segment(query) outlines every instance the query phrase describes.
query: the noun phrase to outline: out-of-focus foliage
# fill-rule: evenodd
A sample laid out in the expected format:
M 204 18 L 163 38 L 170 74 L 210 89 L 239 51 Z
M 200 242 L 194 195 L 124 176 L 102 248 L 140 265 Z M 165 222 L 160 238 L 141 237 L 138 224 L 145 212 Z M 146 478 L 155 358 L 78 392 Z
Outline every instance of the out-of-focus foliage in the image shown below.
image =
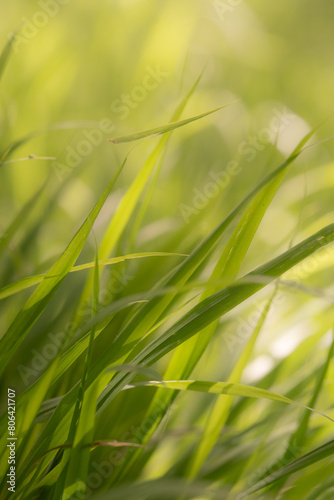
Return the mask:
M 333 492 L 333 321 L 333 191 L 334 187 L 332 94 L 334 83 L 332 2 L 212 0 L 19 0 L 0 4 L 0 40 L 3 51 L 0 60 L 0 220 L 1 408 L 2 499 L 11 496 L 7 489 L 7 388 L 16 389 L 16 498 L 144 498 L 206 498 L 330 499 Z M 142 140 L 127 144 L 124 138 Z

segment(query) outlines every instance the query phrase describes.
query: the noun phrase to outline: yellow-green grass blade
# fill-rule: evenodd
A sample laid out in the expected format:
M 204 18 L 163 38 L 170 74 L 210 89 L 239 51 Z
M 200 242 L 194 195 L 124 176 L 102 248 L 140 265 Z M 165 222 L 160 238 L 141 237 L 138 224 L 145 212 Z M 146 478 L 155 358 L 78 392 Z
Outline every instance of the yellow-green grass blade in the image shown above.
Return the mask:
M 208 282 L 208 286 L 201 298 L 203 300 L 216 290 L 210 283 L 222 275 L 228 283 L 233 281 L 237 275 L 241 264 L 254 237 L 258 227 L 264 215 L 286 174 L 286 170 L 282 170 L 275 178 L 256 195 L 247 208 L 226 246 Z M 165 374 L 165 378 L 170 379 L 189 377 L 210 341 L 217 327 L 219 320 L 210 325 L 200 333 L 179 347 L 175 352 Z M 188 467 L 188 475 L 194 477 L 215 441 L 216 435 L 221 431 L 217 422 L 221 422 L 221 427 L 228 413 L 228 402 L 218 399 L 216 406 L 213 410 L 212 417 L 212 426 L 208 423 L 207 429 L 204 433 L 199 446 L 193 456 Z M 154 426 L 143 437 L 143 442 L 147 441 L 159 423 L 156 419 L 152 419 L 151 415 L 156 413 L 156 404 L 160 404 L 163 399 L 166 408 L 178 394 L 165 394 L 161 390 L 156 392 L 147 416 L 150 421 L 154 422 Z M 252 347 L 261 328 L 260 326 L 254 338 L 248 346 Z M 240 378 L 236 378 L 237 372 L 234 372 L 234 378 L 230 380 L 237 383 Z M 140 451 L 132 456 L 132 461 L 135 461 Z M 246 357 L 241 360 L 246 363 Z M 239 365 L 238 371 L 243 371 Z M 127 467 L 131 466 L 128 462 Z
M 13 355 L 31 328 L 38 318 L 43 312 L 57 291 L 65 277 L 72 268 L 80 254 L 89 235 L 93 224 L 104 204 L 125 164 L 125 160 L 109 184 L 100 197 L 95 206 L 89 215 L 59 258 L 52 267 L 29 298 L 10 326 L 6 333 L 0 341 L 0 373 L 2 373 Z
M 225 400 L 218 398 L 209 414 L 205 424 L 204 430 L 199 443 L 191 460 L 188 469 L 188 473 L 189 477 L 195 477 L 217 441 L 219 435 L 227 420 L 233 402 L 233 398 L 229 398 Z M 242 373 L 246 366 L 250 358 L 256 341 L 261 331 L 269 310 L 274 295 L 271 296 L 261 314 L 259 319 L 250 339 L 240 357 L 236 363 L 228 379 L 227 383 L 239 383 Z
M 304 137 L 286 161 L 270 174 L 253 189 L 223 220 L 205 240 L 183 262 L 166 282 L 165 286 L 178 286 L 182 285 L 186 282 L 215 247 L 220 239 L 223 235 L 230 224 L 244 207 L 266 186 L 273 180 L 281 175 L 300 154 L 303 147 L 316 131 L 314 130 Z M 127 341 L 133 342 L 145 335 L 152 327 L 173 299 L 175 295 L 168 296 L 151 300 L 148 304 L 144 305 L 129 323 L 125 327 L 119 336 L 117 349 L 123 345 Z M 110 352 L 106 352 L 105 357 L 110 356 Z
M 152 381 L 135 383 L 127 386 L 126 389 L 129 389 L 142 386 L 149 387 L 160 387 L 166 389 L 174 389 L 178 391 L 193 391 L 210 393 L 214 394 L 235 396 L 248 397 L 260 399 L 265 399 L 283 403 L 296 405 L 323 416 L 333 422 L 334 420 L 325 414 L 291 399 L 276 393 L 256 387 L 243 384 L 228 382 L 219 382 L 192 380 L 180 380 L 168 381 L 165 380 L 161 381 Z
M 247 275 L 247 277 L 262 276 L 266 278 L 265 283 L 244 283 L 242 279 L 240 283 L 236 282 L 214 294 L 202 301 L 193 308 L 163 334 L 148 345 L 143 345 L 145 340 L 136 345 L 136 351 L 140 353 L 132 360 L 136 363 L 152 364 L 201 330 L 263 288 L 294 266 L 308 257 L 318 250 L 334 241 L 334 225 L 332 223 L 274 259 L 261 266 Z M 123 377 L 115 377 L 108 388 L 104 392 L 99 405 L 101 409 L 109 400 L 113 398 L 124 383 Z M 102 358 L 97 362 L 97 366 L 103 363 Z
M 1 288 L 0 291 L 0 300 L 6 298 L 22 291 L 30 288 L 38 284 L 45 278 L 46 274 L 40 274 L 33 276 L 27 277 Z M 178 253 L 166 252 L 142 252 L 140 253 L 136 253 L 115 257 L 109 259 L 99 260 L 98 265 L 100 267 L 112 265 L 123 262 L 128 260 L 132 260 L 151 257 L 162 257 L 181 256 L 186 257 L 187 255 Z M 88 262 L 90 263 L 81 264 L 73 267 L 69 272 L 70 273 L 90 269 L 94 267 L 94 262 Z
M 62 500 L 68 500 L 79 494 L 85 494 L 90 454 L 90 448 L 87 446 L 92 442 L 94 437 L 95 417 L 98 392 L 98 379 L 86 389 L 87 377 L 91 362 L 95 332 L 93 327 L 90 333 L 89 342 L 85 362 L 76 408 L 72 418 L 72 423 L 68 439 L 70 443 L 74 436 L 73 446 L 69 454 L 69 462 L 66 471 L 66 479 L 63 486 L 62 481 L 58 483 L 55 492 L 55 498 L 59 498 L 60 493 Z M 97 253 L 96 257 L 94 271 L 94 279 L 92 309 L 92 316 L 94 317 L 98 311 L 99 293 L 99 265 Z
M 222 222 L 211 234 L 193 253 L 180 267 L 167 283 L 170 284 L 174 282 L 179 283 L 188 279 L 212 249 L 229 224 L 238 213 L 240 209 L 244 206 L 266 185 L 282 171 L 286 169 L 290 164 L 299 154 L 303 146 L 311 136 L 309 133 L 301 142 L 289 158 L 279 167 L 258 185 Z M 137 326 L 138 322 L 147 317 L 149 311 L 155 306 L 155 309 L 152 314 L 148 323 L 149 328 L 153 327 L 154 322 L 171 300 L 174 295 L 163 303 L 162 307 L 151 300 L 148 307 L 144 306 L 132 323 L 130 323 L 123 333 L 127 335 L 132 333 Z M 115 358 L 115 352 L 112 346 L 101 359 L 101 368 L 105 367 L 113 361 L 120 361 Z M 145 333 L 146 329 L 146 325 L 143 321 L 141 332 Z M 61 408 L 57 411 L 61 412 Z
M 288 445 L 284 454 L 283 457 L 270 467 L 270 471 L 277 470 L 281 464 L 285 464 L 291 462 L 292 451 L 300 449 L 305 443 L 307 436 L 308 426 L 309 428 L 310 414 L 306 410 L 302 415 L 295 431 L 291 434 Z M 330 346 L 326 359 L 322 367 L 317 380 L 316 385 L 309 402 L 309 406 L 315 407 L 316 403 L 321 391 L 328 369 L 333 357 L 334 349 L 334 340 Z M 279 489 L 284 486 L 284 479 L 275 484 L 275 490 Z M 268 471 L 261 476 L 266 477 L 269 473 Z
M 142 194 L 145 187 L 155 166 L 164 153 L 171 132 L 164 135 L 159 141 L 147 159 L 134 180 L 126 192 L 116 210 L 106 231 L 99 248 L 99 255 L 101 259 L 108 258 L 115 249 L 127 225 L 130 218 L 133 214 L 139 199 Z M 202 71 L 183 100 L 178 107 L 173 115 L 172 120 L 178 120 L 189 100 L 195 91 L 199 83 L 203 73 Z M 92 286 L 92 275 L 89 275 L 82 293 L 79 305 L 87 300 Z M 78 312 L 74 320 L 74 324 L 79 321 Z
M 14 33 L 9 36 L 9 37 L 7 42 L 0 56 L 0 81 L 2 77 L 5 69 L 5 68 L 8 63 L 12 50 L 12 45 L 14 41 L 15 37 Z
M 167 124 L 157 127 L 133 134 L 108 139 L 108 141 L 115 144 L 124 143 L 135 141 L 142 139 L 160 135 L 170 132 L 176 129 L 184 126 L 195 121 L 199 120 L 216 112 L 232 104 L 233 103 L 229 103 L 214 109 L 192 117 L 182 120 L 175 122 L 171 122 Z
M 239 498 L 248 498 L 248 496 L 264 488 L 273 484 L 279 480 L 287 478 L 293 474 L 306 468 L 334 454 L 334 441 L 330 441 L 321 446 L 316 448 L 285 466 L 267 476 L 252 486 L 239 496 Z
M 156 340 L 141 349 L 138 355 L 133 359 L 133 363 L 149 365 L 155 362 L 176 347 L 189 338 L 260 290 L 268 284 L 244 283 L 236 283 L 209 297 L 193 308 Z M 253 271 L 250 275 L 262 275 L 268 278 L 268 282 L 272 281 L 292 267 L 334 240 L 334 224 L 326 227 L 266 264 Z M 31 457 L 32 462 L 52 445 L 59 444 L 69 423 L 71 415 L 71 409 L 76 399 L 77 390 L 75 386 L 62 400 L 57 407 L 52 417 L 42 433 Z M 120 374 L 115 376 L 99 398 L 98 408 L 99 414 L 106 406 L 133 378 L 133 374 L 126 375 Z M 110 365 L 115 363 L 117 357 L 117 352 L 107 358 L 101 357 L 95 364 L 88 377 L 87 385 L 94 383 L 99 376 L 100 382 L 100 392 L 105 386 L 109 376 L 101 376 Z M 49 437 L 52 433 L 53 437 L 51 444 Z

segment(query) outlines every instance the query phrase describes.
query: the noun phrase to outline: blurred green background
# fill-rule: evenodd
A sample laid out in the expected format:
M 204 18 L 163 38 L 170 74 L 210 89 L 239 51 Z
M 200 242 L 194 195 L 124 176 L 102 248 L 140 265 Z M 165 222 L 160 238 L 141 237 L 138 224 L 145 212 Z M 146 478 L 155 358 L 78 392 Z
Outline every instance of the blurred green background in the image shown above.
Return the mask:
M 206 64 L 206 69 L 199 88 L 187 108 L 184 118 L 239 99 L 236 103 L 216 114 L 180 130 L 173 136 L 152 201 L 135 244 L 135 249 L 152 249 L 152 240 L 163 240 L 164 235 L 176 232 L 189 220 L 197 224 L 197 234 L 192 233 L 183 243 L 185 252 L 196 237 L 199 241 L 264 173 L 275 166 L 296 144 L 303 135 L 330 115 L 334 73 L 332 62 L 334 4 L 325 0 L 315 3 L 299 1 L 287 2 L 178 0 L 68 1 L 12 2 L 1 6 L 1 39 L 4 46 L 10 33 L 20 28 L 9 65 L 6 69 L 1 88 L 1 134 L 3 151 L 15 140 L 54 124 L 72 121 L 78 122 L 75 130 L 49 130 L 32 139 L 13 153 L 12 158 L 23 158 L 29 155 L 56 157 L 58 162 L 35 160 L 7 164 L 1 167 L 0 230 L 4 232 L 17 213 L 42 185 L 44 193 L 26 222 L 26 227 L 35 223 L 52 200 L 47 223 L 37 226 L 23 246 L 14 244 L 21 239 L 18 233 L 5 266 L 6 281 L 43 271 L 65 246 L 130 147 L 107 144 L 107 138 L 168 123 L 176 106 Z M 330 141 L 303 154 L 292 176 L 299 173 L 294 182 L 286 183 L 265 219 L 249 261 L 251 266 L 283 249 L 296 227 L 306 188 L 307 194 L 300 229 L 316 230 L 331 221 L 333 175 L 330 163 L 334 144 Z M 223 171 L 230 160 L 240 161 L 242 174 L 232 177 L 220 196 L 213 196 L 208 206 L 196 216 L 196 196 L 212 179 L 209 173 Z M 98 227 L 102 231 L 125 189 L 134 177 L 153 143 L 145 140 L 133 153 Z M 281 132 L 271 137 L 271 143 L 261 139 L 255 155 L 240 155 L 240 145 L 267 129 L 276 111 L 293 115 Z M 111 132 L 91 136 L 98 145 L 82 146 L 86 134 L 106 119 Z M 320 130 L 319 139 L 331 134 L 333 121 L 331 117 Z M 146 79 L 150 72 L 160 74 L 155 81 Z M 306 168 L 309 172 L 307 181 L 302 175 Z M 142 90 L 146 80 L 152 88 Z
M 316 135 L 314 143 L 332 134 L 332 99 L 334 84 L 333 46 L 334 3 L 327 0 L 307 2 L 301 0 L 273 2 L 256 1 L 166 0 L 77 0 L 41 2 L 15 0 L 0 5 L 0 41 L 4 46 L 11 32 L 19 29 L 1 85 L 1 149 L 3 155 L 10 144 L 34 131 L 41 131 L 13 152 L 9 159 L 24 158 L 33 155 L 57 159 L 5 163 L 0 168 L 0 230 L 2 234 L 27 201 L 42 188 L 42 193 L 2 260 L 2 285 L 47 270 L 67 244 L 120 164 L 131 146 L 108 143 L 108 138 L 143 130 L 167 123 L 176 107 L 205 66 L 203 77 L 183 116 L 192 116 L 231 102 L 231 106 L 173 133 L 148 210 L 144 214 L 139 232 L 133 236 L 136 213 L 123 236 L 117 252 L 150 251 L 190 252 L 266 173 L 278 165 L 293 149 L 306 132 L 328 118 Z M 266 215 L 243 265 L 242 274 L 287 249 L 291 241 L 296 242 L 333 221 L 333 164 L 334 142 L 328 141 L 307 150 L 297 161 Z M 253 365 L 244 377 L 250 383 L 268 370 L 306 337 L 318 331 L 324 333 L 332 325 L 333 313 L 323 317 L 324 303 L 319 297 L 308 302 L 302 293 L 286 292 L 288 298 L 275 311 L 268 324 L 269 335 L 258 345 Z M 31 349 L 41 350 L 47 333 L 63 331 L 73 312 L 84 278 L 80 274 L 68 278 L 50 306 L 48 315 L 43 315 L 25 341 L 11 364 L 6 377 L 21 391 L 25 386 L 17 369 Z M 129 263 L 119 268 L 115 296 L 150 289 L 178 260 L 157 262 L 155 275 L 150 274 L 150 263 Z M 114 192 L 99 217 L 95 229 L 96 239 L 100 240 L 119 200 L 138 172 L 156 139 L 139 143 L 132 153 Z M 202 379 L 224 379 L 235 359 L 217 335 L 198 369 Z M 4 332 L 30 292 L 4 300 L 0 305 Z M 332 283 L 326 259 L 309 275 L 302 272 L 303 283 L 324 288 Z M 232 161 L 237 162 L 238 170 L 220 191 L 211 196 L 209 185 Z M 189 400 L 189 415 L 203 407 L 204 396 L 181 395 L 180 401 Z M 235 331 L 242 313 L 247 316 L 246 305 L 224 319 L 231 331 Z M 91 236 L 79 262 L 94 260 L 95 239 Z M 283 126 L 278 133 L 268 131 L 275 116 L 282 116 Z M 311 365 L 323 358 L 324 350 L 312 354 Z M 180 424 L 188 425 L 188 413 L 182 412 Z M 57 388 L 62 393 L 69 387 L 66 380 Z M 101 339 L 96 351 L 102 353 L 105 339 Z M 152 467 L 152 477 L 162 471 Z

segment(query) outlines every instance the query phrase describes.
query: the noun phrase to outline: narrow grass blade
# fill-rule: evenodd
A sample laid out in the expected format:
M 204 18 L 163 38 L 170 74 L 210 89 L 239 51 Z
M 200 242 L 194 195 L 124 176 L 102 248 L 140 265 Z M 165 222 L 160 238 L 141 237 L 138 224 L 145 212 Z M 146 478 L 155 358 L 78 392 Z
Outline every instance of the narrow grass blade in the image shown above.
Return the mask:
M 334 422 L 330 417 L 325 414 L 286 397 L 270 391 L 247 385 L 228 382 L 216 382 L 192 380 L 184 380 L 164 381 L 157 381 L 139 382 L 126 386 L 125 389 L 129 389 L 142 386 L 149 387 L 162 387 L 168 389 L 174 389 L 180 391 L 186 391 L 186 390 L 216 394 L 266 399 L 283 403 L 296 405 L 323 416 L 333 422 Z
M 181 284 L 185 282 L 191 275 L 213 248 L 230 223 L 244 206 L 278 175 L 287 168 L 300 153 L 302 147 L 312 135 L 308 133 L 287 160 L 279 167 L 256 186 L 247 197 L 242 200 L 239 204 L 196 249 L 184 262 L 167 282 L 166 285 Z M 155 299 L 151 299 L 149 303 L 145 305 L 123 331 L 120 336 L 120 345 L 122 345 L 126 339 L 135 339 L 143 335 L 152 327 L 154 323 L 170 302 L 175 295 L 173 293 L 162 301 Z M 111 346 L 101 358 L 95 368 L 95 375 L 100 373 L 111 364 L 120 361 L 116 355 L 117 349 L 117 342 Z M 71 392 L 60 404 L 49 423 L 54 434 L 58 425 L 64 418 L 68 411 L 69 404 L 73 396 Z M 37 449 L 43 450 L 46 434 L 46 430 L 41 437 Z M 258 288 L 253 289 L 248 291 L 249 295 L 256 292 Z M 235 304 L 242 302 L 242 297 Z M 313 251 L 320 247 L 315 245 Z M 194 334 L 199 331 L 195 329 Z M 260 270 L 256 270 L 257 275 Z M 303 255 L 300 256 L 302 261 Z M 286 269 L 290 268 L 289 264 Z M 281 272 L 285 272 L 283 268 Z M 231 304 L 231 308 L 235 306 Z M 203 329 L 202 325 L 199 329 Z
M 202 301 L 187 313 L 176 323 L 157 339 L 152 341 L 148 346 L 138 344 L 135 351 L 139 353 L 132 362 L 149 364 L 153 363 L 223 315 L 266 286 L 298 263 L 302 261 L 324 246 L 334 241 L 334 224 L 326 227 L 269 262 L 261 266 L 246 276 L 261 275 L 268 278 L 267 283 L 240 283 L 236 282 L 232 285 L 225 288 Z M 117 392 L 116 387 L 125 381 L 115 377 L 110 387 L 105 390 L 100 402 L 100 407 L 104 406 Z M 100 359 L 97 366 L 106 360 Z
M 248 284 L 235 282 L 236 283 L 207 298 L 192 309 L 181 319 L 156 340 L 139 350 L 139 354 L 131 360 L 132 363 L 149 365 L 155 362 L 166 354 L 209 324 L 235 307 L 265 286 L 265 284 Z M 268 276 L 268 282 L 273 280 L 327 244 L 334 241 L 334 224 L 328 226 L 256 270 L 249 274 Z M 69 425 L 70 410 L 76 399 L 77 390 L 75 386 L 62 400 L 39 439 L 31 460 L 38 456 L 51 446 L 60 442 L 64 431 Z M 108 387 L 104 389 L 109 376 L 102 376 L 107 368 L 116 362 L 118 357 L 117 352 L 112 351 L 113 344 L 107 357 L 103 356 L 97 361 L 90 373 L 87 383 L 89 385 L 100 378 L 100 390 L 104 391 L 99 398 L 98 411 L 101 412 L 112 399 L 131 381 L 133 374 L 124 375 L 120 374 L 114 377 Z M 51 444 L 48 437 L 52 432 L 53 438 Z
M 171 132 L 162 137 L 147 159 L 139 172 L 123 197 L 106 231 L 103 239 L 99 248 L 99 256 L 103 259 L 108 258 L 115 249 L 131 216 L 133 215 L 135 208 L 155 166 L 164 153 Z M 195 91 L 199 83 L 203 73 L 202 71 L 187 94 L 178 107 L 173 115 L 172 120 L 178 120 L 189 100 Z M 88 278 L 80 299 L 80 304 L 86 301 L 89 295 L 92 284 L 92 278 L 91 274 Z M 77 322 L 79 318 L 77 313 L 74 322 Z
M 87 377 L 91 362 L 95 332 L 92 328 L 90 335 L 83 373 L 80 386 L 76 408 L 72 418 L 72 422 L 69 437 L 70 442 L 74 436 L 73 447 L 70 452 L 64 488 L 61 481 L 57 486 L 55 498 L 59 498 L 58 492 L 62 495 L 62 499 L 66 500 L 70 499 L 74 496 L 85 494 L 90 454 L 90 448 L 87 446 L 93 441 L 94 433 L 96 408 L 98 393 L 98 380 L 91 384 L 86 391 Z M 92 314 L 93 318 L 98 311 L 99 293 L 99 269 L 98 254 L 96 254 L 94 273 L 93 299 Z
M 297 472 L 330 456 L 334 455 L 334 441 L 331 441 L 315 449 L 276 471 L 254 485 L 244 492 L 239 498 L 248 498 L 249 495 L 260 490 L 261 489 L 272 484 L 281 479 L 286 478 Z
M 116 144 L 135 141 L 142 139 L 159 135 L 169 132 L 210 115 L 228 106 L 233 103 L 230 103 L 225 105 L 193 117 L 175 122 L 171 122 L 168 124 L 137 133 L 129 135 L 122 136 L 110 139 L 108 141 Z
M 266 211 L 286 174 L 286 170 L 282 170 L 267 186 L 254 197 L 237 226 L 223 252 L 208 282 L 208 287 L 201 297 L 202 301 L 217 289 L 211 284 L 218 276 L 224 276 L 228 283 L 233 281 L 237 275 L 241 264 L 253 239 L 259 225 Z M 177 348 L 165 374 L 166 379 L 175 379 L 189 377 L 192 371 L 198 362 L 216 330 L 219 319 L 211 324 L 200 333 Z M 232 398 L 227 401 L 219 398 L 216 403 L 211 413 L 200 442 L 188 465 L 188 476 L 194 477 L 212 448 L 228 414 L 229 409 L 232 403 Z M 163 400 L 166 407 L 178 394 L 164 394 L 161 390 L 156 392 L 147 416 L 150 421 L 154 422 L 154 426 L 143 437 L 143 442 L 147 441 L 159 423 L 156 419 L 152 419 L 151 415 L 156 413 L 156 406 Z M 238 365 L 229 379 L 230 382 L 239 382 L 242 370 L 246 362 L 264 321 L 265 316 L 260 319 L 260 324 L 249 343 L 249 349 Z M 138 453 L 132 457 L 132 462 L 136 460 Z
M 6 66 L 8 62 L 10 55 L 12 51 L 12 45 L 14 41 L 15 37 L 15 33 L 14 33 L 10 35 L 10 36 L 0 56 L 0 81 L 2 77 Z
M 1 300 L 15 294 L 32 287 L 41 282 L 45 278 L 46 274 L 42 274 L 24 278 L 14 283 L 8 285 L 0 289 L 0 300 Z M 112 265 L 123 262 L 128 260 L 132 260 L 151 257 L 163 257 L 180 256 L 185 257 L 188 255 L 168 252 L 144 252 L 140 253 L 135 253 L 103 260 L 99 260 L 98 264 L 100 267 Z M 94 262 L 88 262 L 90 263 L 81 264 L 73 267 L 69 272 L 70 273 L 90 269 L 94 267 Z
M 296 456 L 294 451 L 301 448 L 306 442 L 308 426 L 309 426 L 310 415 L 308 411 L 304 411 L 302 415 L 295 431 L 291 436 L 287 447 L 283 457 L 270 467 L 270 471 L 278 469 L 280 464 L 285 464 L 291 462 L 291 456 Z M 329 348 L 326 360 L 322 367 L 314 390 L 309 402 L 309 406 L 315 407 L 317 400 L 319 396 L 331 361 L 332 361 L 334 350 L 334 340 Z M 277 489 L 283 487 L 284 483 L 284 479 L 275 485 Z M 264 473 L 262 477 L 266 477 L 269 473 Z
M 42 312 L 43 312 L 79 256 L 83 248 L 95 220 L 102 208 L 116 181 L 125 164 L 125 160 L 112 180 L 101 196 L 93 209 L 65 250 L 43 279 L 16 317 L 6 333 L 0 343 L 1 350 L 0 357 L 0 373 L 2 373 L 10 359 Z

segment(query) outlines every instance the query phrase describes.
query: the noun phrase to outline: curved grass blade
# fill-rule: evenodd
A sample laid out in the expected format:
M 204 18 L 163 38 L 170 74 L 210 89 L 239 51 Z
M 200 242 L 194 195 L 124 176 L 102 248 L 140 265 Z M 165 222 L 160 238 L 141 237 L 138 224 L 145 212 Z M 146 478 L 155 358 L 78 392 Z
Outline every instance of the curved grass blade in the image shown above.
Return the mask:
M 99 256 L 103 259 L 108 258 L 115 249 L 128 222 L 134 211 L 140 197 L 144 189 L 157 162 L 161 160 L 164 154 L 170 134 L 170 133 L 162 137 L 147 159 L 139 172 L 120 202 L 106 231 L 103 239 L 99 248 Z M 198 77 L 189 91 L 178 107 L 173 115 L 172 120 L 178 120 L 192 95 L 195 91 L 203 74 L 204 69 Z M 92 278 L 91 274 L 88 278 L 80 299 L 80 304 L 86 301 L 89 295 L 92 284 Z M 77 313 L 74 322 L 79 320 Z
M 262 275 L 268 278 L 268 283 L 235 283 L 214 294 L 202 301 L 192 309 L 162 335 L 147 346 L 142 341 L 136 346 L 136 350 L 139 354 L 133 358 L 132 362 L 150 364 L 155 362 L 173 349 L 198 332 L 263 288 L 297 264 L 324 246 L 334 241 L 334 224 L 331 224 L 269 262 L 261 266 L 247 275 L 250 279 L 254 275 Z M 121 377 L 116 377 L 104 392 L 99 403 L 100 410 L 118 393 L 118 387 L 123 385 L 124 381 Z M 102 357 L 97 364 L 97 367 L 102 361 Z
M 225 248 L 208 282 L 208 286 L 201 297 L 202 301 L 217 289 L 211 284 L 218 276 L 224 276 L 228 283 L 232 282 L 236 277 L 242 262 L 254 237 L 258 227 L 264 215 L 286 174 L 285 169 L 255 196 L 237 226 Z M 165 378 L 170 379 L 188 378 L 205 350 L 216 330 L 219 320 L 216 320 L 197 335 L 177 348 L 165 374 Z M 213 445 L 228 414 L 229 408 L 232 403 L 232 399 L 227 401 L 218 398 L 205 427 L 204 433 L 198 446 L 189 462 L 187 474 L 191 477 L 195 477 L 201 465 L 204 461 Z M 148 420 L 153 422 L 153 427 L 147 430 L 142 442 L 147 442 L 159 423 L 156 418 L 152 419 L 152 414 L 157 414 L 156 405 L 161 406 L 162 399 L 166 408 L 178 394 L 166 394 L 160 389 L 155 395 L 147 415 Z M 230 382 L 239 382 L 242 370 L 241 364 L 236 368 L 229 379 Z M 265 317 L 261 317 L 260 324 L 249 343 L 249 354 L 260 331 Z M 126 464 L 121 473 L 122 474 L 130 467 L 132 462 L 136 461 L 140 451 L 131 457 L 131 461 Z M 242 357 L 240 363 L 246 363 L 247 357 Z
M 180 391 L 188 391 L 186 390 L 201 392 L 223 395 L 228 395 L 270 400 L 288 404 L 292 404 L 306 409 L 322 416 L 333 422 L 334 422 L 329 416 L 310 407 L 304 405 L 291 399 L 276 393 L 256 387 L 243 384 L 227 382 L 219 382 L 192 380 L 182 380 L 164 381 L 157 381 L 139 382 L 126 386 L 125 389 L 129 389 L 142 386 L 149 387 L 161 387 L 167 389 L 174 389 Z
M 8 285 L 0 289 L 0 300 L 32 287 L 41 282 L 45 278 L 46 274 L 41 274 L 33 276 L 27 277 L 14 283 Z M 165 252 L 143 252 L 139 253 L 129 254 L 108 259 L 99 260 L 98 265 L 102 267 L 112 265 L 126 261 L 131 260 L 152 257 L 162 257 L 177 256 L 188 257 L 184 254 Z M 70 273 L 93 268 L 94 266 L 94 262 L 88 262 L 90 263 L 81 264 L 73 267 L 69 272 Z
M 1 351 L 0 354 L 1 374 L 14 353 L 28 333 L 30 329 L 45 309 L 79 256 L 87 239 L 93 224 L 96 218 L 103 206 L 126 162 L 126 158 L 112 180 L 100 197 L 93 209 L 65 250 L 43 279 L 16 317 L 6 333 L 0 342 Z
M 139 349 L 139 353 L 130 362 L 138 364 L 152 364 L 176 347 L 219 317 L 223 315 L 266 286 L 266 284 L 240 283 L 236 283 L 207 298 L 192 309 L 162 335 L 147 346 Z M 268 278 L 268 283 L 273 280 L 327 244 L 334 241 L 334 224 L 323 229 L 276 258 L 252 272 L 249 276 L 262 274 Z M 43 431 L 35 448 L 35 453 L 31 453 L 31 460 L 40 455 L 49 447 L 60 442 L 66 428 L 68 428 L 71 410 L 76 399 L 77 388 L 75 387 L 64 397 L 57 407 L 52 417 Z M 111 375 L 104 375 L 106 369 L 116 361 L 118 355 L 117 351 L 109 353 L 109 357 L 102 356 L 93 367 L 88 378 L 87 385 L 95 382 L 99 377 L 99 390 L 103 391 L 99 399 L 98 412 L 100 413 L 106 406 L 133 378 L 133 374 L 124 375 L 120 374 L 114 377 L 109 385 L 103 390 Z M 53 438 L 51 444 L 48 436 L 52 434 Z M 22 474 L 26 473 L 22 469 Z
M 192 275 L 204 260 L 213 250 L 224 233 L 230 224 L 244 207 L 266 186 L 274 179 L 281 175 L 300 154 L 304 146 L 316 131 L 315 129 L 303 138 L 286 161 L 270 174 L 253 189 L 223 220 L 213 231 L 192 253 L 177 269 L 166 282 L 164 286 L 179 286 L 184 284 Z M 114 348 L 119 349 L 127 340 L 134 341 L 144 336 L 152 327 L 176 295 L 172 294 L 161 299 L 157 298 L 152 300 L 141 308 L 131 321 L 127 324 L 119 336 L 118 343 Z M 110 356 L 111 353 L 107 352 L 105 356 Z
M 251 494 L 274 483 L 280 479 L 287 478 L 292 474 L 304 469 L 334 454 L 334 440 L 333 440 L 315 449 L 276 471 L 263 479 L 251 487 L 242 494 L 241 494 L 240 498 L 247 498 Z
M 90 333 L 86 357 L 75 410 L 72 417 L 72 421 L 68 438 L 71 443 L 73 438 L 73 445 L 68 458 L 69 462 L 66 468 L 66 480 L 64 475 L 64 481 L 58 481 L 54 495 L 55 499 L 60 498 L 67 500 L 79 495 L 84 495 L 86 491 L 86 484 L 89 464 L 90 452 L 89 443 L 91 443 L 94 437 L 95 417 L 98 392 L 98 381 L 92 384 L 86 389 L 88 372 L 90 368 L 92 356 L 95 332 L 93 327 Z M 92 317 L 94 317 L 98 311 L 99 295 L 99 270 L 98 253 L 96 253 L 94 272 L 93 300 L 92 303 Z M 63 462 L 67 461 L 66 457 L 63 457 Z
M 266 185 L 289 166 L 300 153 L 304 144 L 305 144 L 313 134 L 309 133 L 302 140 L 297 147 L 286 161 L 256 186 L 239 204 L 196 249 L 181 265 L 178 269 L 167 282 L 166 285 L 181 284 L 185 282 L 191 275 L 213 248 L 230 223 L 244 206 Z M 175 295 L 173 293 L 161 302 L 154 299 L 144 306 L 123 331 L 121 335 L 121 346 L 125 339 L 129 338 L 134 340 L 147 332 L 167 306 Z M 63 425 L 65 425 L 67 412 L 73 403 L 70 403 L 73 397 L 72 393 L 69 393 L 57 408 L 56 412 L 49 422 L 49 429 L 51 425 L 52 433 L 56 433 L 56 428 L 59 427 L 59 423 L 64 419 Z M 101 374 L 105 368 L 109 365 L 120 360 L 115 354 L 117 341 L 106 352 L 100 359 L 98 364 L 95 368 L 97 374 Z M 43 450 L 43 446 L 47 445 L 46 430 L 40 438 L 37 448 Z M 106 383 L 105 377 L 101 387 Z M 244 299 L 241 298 L 239 304 Z
M 205 461 L 216 442 L 221 431 L 225 424 L 232 406 L 233 401 L 232 397 L 225 401 L 221 398 L 218 398 L 206 422 L 204 430 L 199 443 L 189 465 L 188 470 L 189 477 L 195 477 L 198 473 L 202 465 Z M 240 381 L 242 373 L 246 366 L 253 350 L 256 341 L 262 329 L 276 291 L 276 289 L 268 301 L 254 329 L 253 333 L 240 357 L 236 363 L 228 379 L 227 383 L 235 383 Z
M 4 71 L 9 59 L 10 55 L 12 51 L 12 45 L 16 36 L 13 32 L 9 37 L 9 38 L 1 54 L 0 59 L 0 79 L 2 78 Z
M 270 471 L 278 469 L 280 464 L 286 464 L 291 460 L 291 456 L 295 456 L 295 450 L 298 449 L 304 445 L 306 440 L 310 417 L 310 413 L 306 410 L 302 415 L 295 432 L 290 437 L 289 442 L 283 457 L 270 467 Z M 328 351 L 326 360 L 322 367 L 317 380 L 315 389 L 310 399 L 309 406 L 314 407 L 320 394 L 330 363 L 333 357 L 334 349 L 334 339 Z M 275 485 L 275 490 L 282 488 L 284 484 L 284 480 L 282 480 Z M 269 470 L 260 477 L 262 478 L 268 476 Z
M 107 140 L 115 144 L 130 142 L 135 141 L 142 139 L 148 138 L 164 134 L 169 132 L 210 115 L 232 104 L 231 102 L 227 104 L 217 108 L 190 118 L 182 120 L 175 122 L 171 122 L 165 125 L 157 127 L 130 135 L 121 136 Z

